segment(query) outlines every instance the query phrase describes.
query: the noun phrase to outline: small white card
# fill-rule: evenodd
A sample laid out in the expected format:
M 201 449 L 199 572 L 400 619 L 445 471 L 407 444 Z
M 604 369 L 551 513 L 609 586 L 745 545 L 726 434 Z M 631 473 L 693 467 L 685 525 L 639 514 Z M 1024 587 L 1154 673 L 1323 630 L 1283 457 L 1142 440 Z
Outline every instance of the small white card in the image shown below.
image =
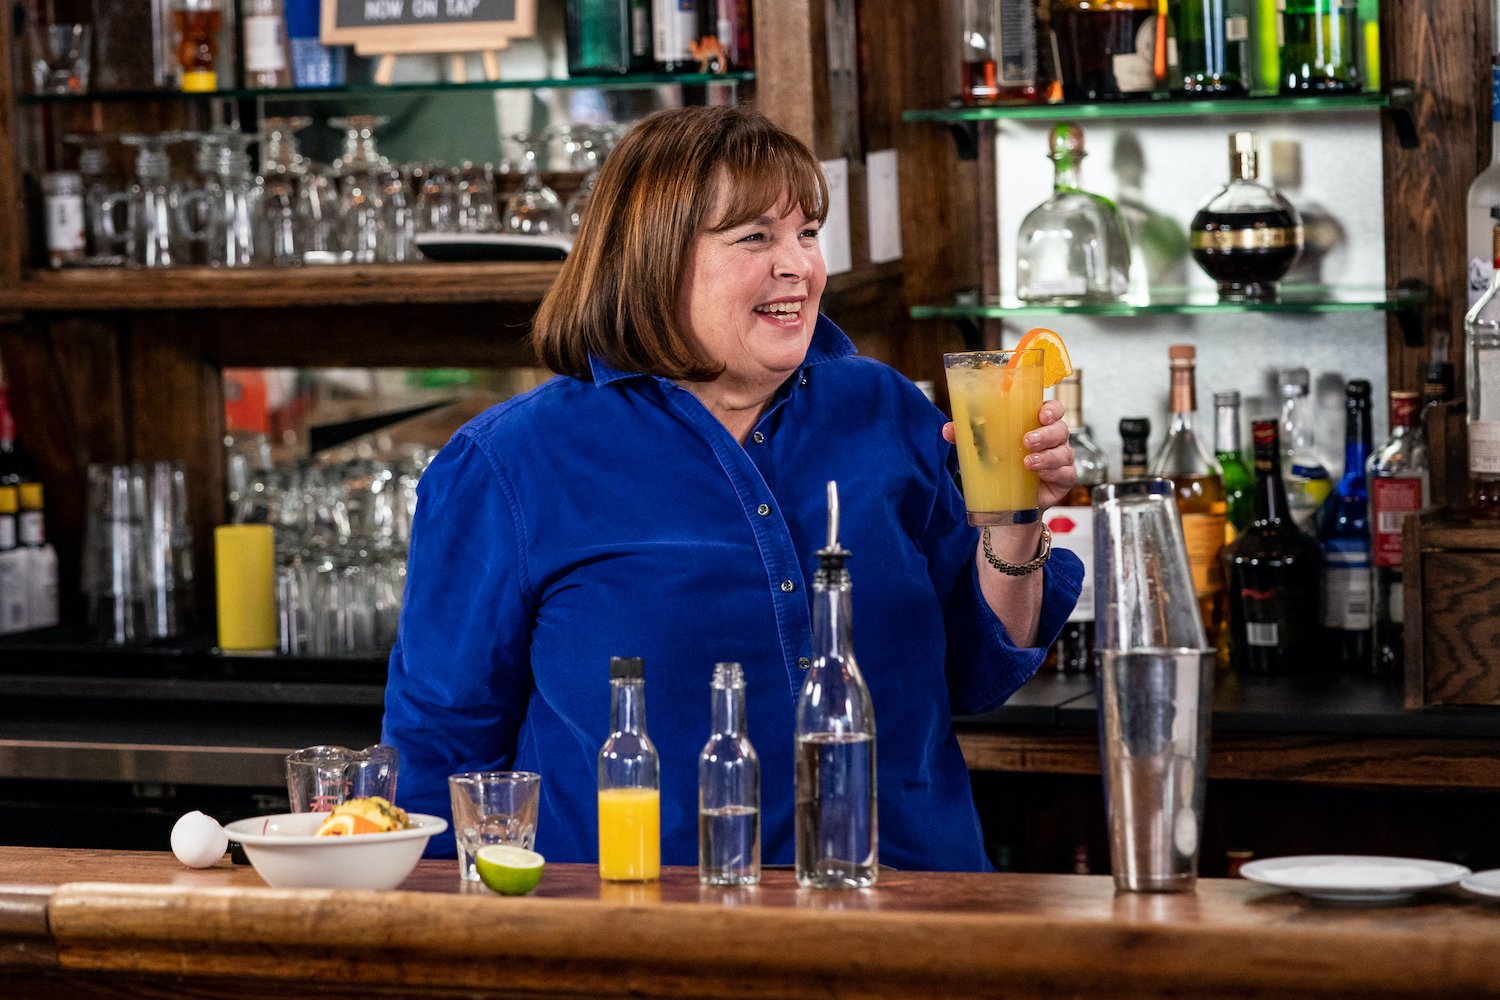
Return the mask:
M 821 163 L 829 188 L 829 211 L 821 231 L 820 242 L 827 272 L 830 276 L 852 270 L 852 257 L 849 214 L 848 163 L 846 159 L 842 158 Z
M 883 263 L 898 260 L 902 257 L 898 168 L 898 155 L 895 149 L 871 152 L 866 156 L 869 256 L 871 263 Z

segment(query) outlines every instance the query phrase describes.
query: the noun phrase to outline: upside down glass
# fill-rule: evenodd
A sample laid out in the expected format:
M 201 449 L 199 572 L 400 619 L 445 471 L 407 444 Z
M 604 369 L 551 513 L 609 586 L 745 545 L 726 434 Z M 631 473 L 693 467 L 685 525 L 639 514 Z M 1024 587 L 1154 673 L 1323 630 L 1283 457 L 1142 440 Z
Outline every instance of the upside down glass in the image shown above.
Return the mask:
M 977 526 L 1031 523 L 1039 519 L 1038 475 L 1025 466 L 1024 435 L 1040 426 L 1039 411 L 1042 404 L 1043 352 L 1038 348 L 1017 351 L 987 351 L 944 354 L 944 363 L 951 403 L 961 478 L 969 524 Z

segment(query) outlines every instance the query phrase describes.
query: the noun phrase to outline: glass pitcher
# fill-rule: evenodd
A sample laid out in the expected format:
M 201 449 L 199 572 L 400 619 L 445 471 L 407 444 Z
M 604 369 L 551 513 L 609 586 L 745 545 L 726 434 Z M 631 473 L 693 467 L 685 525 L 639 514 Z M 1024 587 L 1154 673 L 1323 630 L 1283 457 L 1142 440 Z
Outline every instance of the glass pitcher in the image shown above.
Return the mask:
M 339 746 L 321 745 L 304 748 L 286 756 L 287 787 L 292 812 L 330 812 L 334 807 L 351 798 L 379 796 L 394 802 L 399 768 L 399 753 L 395 747 L 377 743 L 358 751 Z
M 199 137 L 200 186 L 181 195 L 178 208 L 179 224 L 187 238 L 194 246 L 194 261 L 212 266 L 244 267 L 261 262 L 260 248 L 266 242 L 260 206 L 264 190 L 259 177 L 252 173 L 248 147 L 255 137 L 232 130 L 217 130 Z
M 106 240 L 123 242 L 127 264 L 148 267 L 170 267 L 184 263 L 184 238 L 179 226 L 177 208 L 181 195 L 180 183 L 173 178 L 167 148 L 170 144 L 191 138 L 190 134 L 170 131 L 150 134 L 129 134 L 121 136 L 121 142 L 136 149 L 136 180 L 128 189 L 110 194 L 102 200 L 99 221 Z M 116 208 L 124 205 L 126 232 L 120 233 L 115 222 Z

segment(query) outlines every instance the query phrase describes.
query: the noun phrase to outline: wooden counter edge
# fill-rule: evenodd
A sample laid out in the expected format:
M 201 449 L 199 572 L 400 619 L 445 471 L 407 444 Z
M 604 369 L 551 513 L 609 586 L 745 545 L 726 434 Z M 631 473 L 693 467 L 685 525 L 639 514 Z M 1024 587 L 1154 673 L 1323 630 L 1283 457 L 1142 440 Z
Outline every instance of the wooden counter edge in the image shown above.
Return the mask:
M 55 890 L 51 885 L 7 885 L 0 888 L 0 967 L 11 966 L 54 968 L 58 966 L 58 957 L 50 931 L 48 919 L 49 905 Z
M 752 981 L 757 995 L 791 997 L 842 995 L 880 997 L 990 995 L 1000 983 L 1013 995 L 1149 996 L 1192 986 L 1200 995 L 1403 996 L 1433 990 L 1449 996 L 1500 997 L 1500 922 L 1435 936 L 1430 927 L 1373 930 L 1300 924 L 1216 925 L 983 914 L 796 909 L 669 903 L 632 906 L 589 900 L 523 899 L 406 892 L 381 893 L 74 883 L 57 888 L 48 911 L 62 969 L 78 972 L 240 978 L 263 989 L 287 980 L 364 984 L 377 988 L 505 989 L 530 995 L 705 997 L 741 996 Z

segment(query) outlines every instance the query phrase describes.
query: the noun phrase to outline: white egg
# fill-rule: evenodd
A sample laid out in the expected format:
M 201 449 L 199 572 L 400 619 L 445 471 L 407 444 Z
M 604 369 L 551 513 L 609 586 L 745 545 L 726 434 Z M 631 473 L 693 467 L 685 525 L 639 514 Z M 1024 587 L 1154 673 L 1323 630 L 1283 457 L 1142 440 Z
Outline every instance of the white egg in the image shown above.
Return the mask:
M 182 816 L 173 827 L 170 839 L 172 851 L 179 861 L 188 867 L 203 868 L 211 866 L 221 859 L 228 846 L 228 835 L 216 820 L 200 811 L 192 811 Z

